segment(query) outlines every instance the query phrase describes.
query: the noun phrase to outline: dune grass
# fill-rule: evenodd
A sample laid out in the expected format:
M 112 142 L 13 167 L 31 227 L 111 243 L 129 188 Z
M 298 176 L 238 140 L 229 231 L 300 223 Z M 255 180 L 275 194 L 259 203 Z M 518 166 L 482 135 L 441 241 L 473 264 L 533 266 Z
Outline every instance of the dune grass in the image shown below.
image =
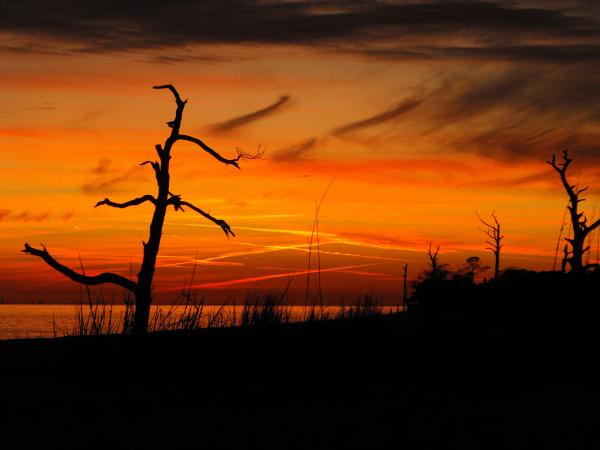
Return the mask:
M 247 292 L 243 304 L 225 303 L 216 307 L 207 305 L 205 297 L 196 295 L 190 288 L 183 290 L 170 305 L 155 305 L 152 309 L 148 332 L 171 331 L 192 331 L 211 328 L 243 327 L 337 320 L 345 320 L 385 314 L 388 310 L 381 306 L 374 297 L 368 294 L 360 297 L 357 301 L 349 305 L 324 306 L 320 302 L 307 305 L 295 305 L 287 288 L 279 292 Z M 132 330 L 132 322 L 136 306 L 128 298 L 124 299 L 125 310 L 117 311 L 101 294 L 95 298 L 91 292 L 87 292 L 87 298 L 77 305 L 75 322 L 72 327 L 64 329 L 61 334 L 54 323 L 55 338 L 62 334 L 68 336 L 95 336 L 113 334 L 130 334 Z

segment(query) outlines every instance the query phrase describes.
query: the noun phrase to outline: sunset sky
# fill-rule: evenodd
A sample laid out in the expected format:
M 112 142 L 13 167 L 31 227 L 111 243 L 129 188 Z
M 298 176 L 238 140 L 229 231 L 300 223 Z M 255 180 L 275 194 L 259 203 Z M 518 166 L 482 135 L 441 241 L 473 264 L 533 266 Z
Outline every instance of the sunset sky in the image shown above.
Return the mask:
M 441 260 L 455 269 L 473 254 L 490 266 L 493 262 L 475 213 L 487 219 L 494 210 L 506 235 L 502 266 L 551 270 L 567 199 L 556 174 L 545 160 L 567 147 L 575 160 L 570 170 L 572 182 L 590 186 L 584 205 L 590 218 L 600 216 L 600 8 L 595 1 L 383 2 L 159 1 L 49 1 L 0 2 L 0 299 L 7 301 L 77 302 L 81 288 L 32 256 L 20 252 L 25 241 L 37 246 L 42 242 L 60 262 L 79 270 L 79 256 L 88 275 L 107 270 L 136 278 L 152 212 L 150 203 L 125 209 L 93 206 L 106 197 L 118 203 L 157 191 L 152 169 L 139 163 L 156 158 L 154 146 L 167 138 L 176 105 L 168 92 L 151 90 L 152 85 L 172 83 L 188 101 L 181 131 L 200 138 L 227 157 L 235 157 L 237 147 L 249 153 L 264 148 L 264 159 L 241 162 L 241 171 L 220 163 L 191 143 L 178 143 L 172 152 L 171 191 L 229 223 L 237 236 L 228 240 L 218 227 L 192 211 L 167 213 L 155 280 L 156 299 L 172 300 L 196 270 L 193 287 L 210 302 L 243 295 L 247 290 L 282 289 L 289 282 L 299 302 L 306 284 L 308 245 L 317 203 L 327 189 L 318 219 L 322 287 L 330 301 L 354 301 L 360 293 L 376 293 L 392 303 L 400 300 L 403 264 L 408 263 L 411 279 L 425 268 L 428 242 L 440 245 Z M 122 298 L 120 289 L 106 286 L 107 297 Z M 598 249 L 593 242 L 591 258 L 595 263 Z

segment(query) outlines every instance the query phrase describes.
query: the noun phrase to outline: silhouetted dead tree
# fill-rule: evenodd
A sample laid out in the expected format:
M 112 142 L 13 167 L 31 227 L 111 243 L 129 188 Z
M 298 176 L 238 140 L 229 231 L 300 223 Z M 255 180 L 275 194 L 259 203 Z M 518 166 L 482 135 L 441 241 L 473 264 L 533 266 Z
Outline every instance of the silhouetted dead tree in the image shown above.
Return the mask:
M 547 161 L 560 176 L 560 178 L 569 198 L 569 203 L 568 208 L 571 220 L 571 224 L 573 232 L 573 238 L 568 237 L 564 239 L 572 246 L 570 252 L 565 252 L 566 260 L 569 263 L 571 272 L 576 273 L 583 273 L 589 268 L 598 266 L 598 264 L 583 264 L 583 256 L 591 248 L 584 245 L 588 234 L 600 225 L 600 219 L 596 220 L 589 226 L 584 212 L 579 210 L 579 203 L 586 201 L 579 195 L 588 189 L 588 186 L 578 189 L 567 180 L 567 171 L 569 166 L 573 160 L 568 155 L 568 150 L 563 150 L 563 163 L 557 163 L 555 154 L 553 154 L 551 160 Z
M 477 216 L 480 222 L 487 228 L 482 231 L 490 238 L 485 242 L 490 246 L 485 248 L 491 251 L 494 255 L 495 259 L 494 272 L 494 278 L 497 279 L 499 275 L 500 265 L 501 240 L 505 237 L 501 235 L 501 226 L 494 212 L 493 211 L 491 215 L 494 220 L 494 224 L 489 223 L 484 220 L 478 215 Z
M 440 264 L 438 254 L 440 247 L 439 243 L 434 251 L 433 248 L 433 243 L 429 241 L 429 247 L 427 253 L 429 259 L 430 269 L 427 274 L 427 278 L 431 280 L 438 280 L 443 279 L 446 275 L 445 265 Z
M 259 159 L 263 154 L 259 149 L 256 154 L 251 155 L 238 150 L 237 157 L 230 159 L 225 158 L 197 138 L 180 133 L 180 129 L 184 110 L 187 100 L 182 100 L 178 92 L 172 84 L 152 87 L 156 89 L 168 89 L 175 98 L 176 107 L 174 119 L 166 123 L 171 130 L 163 145 L 157 144 L 155 148 L 159 159 L 154 161 L 144 161 L 140 165 L 149 164 L 154 170 L 158 188 L 157 196 L 147 195 L 122 203 L 114 202 L 107 198 L 96 203 L 95 207 L 104 205 L 116 208 L 125 208 L 149 202 L 154 206 L 148 241 L 143 243 L 143 260 L 136 282 L 114 273 L 103 273 L 94 277 L 78 273 L 59 263 L 54 259 L 43 244 L 41 250 L 32 247 L 26 242 L 23 252 L 42 258 L 48 265 L 72 280 L 87 285 L 112 283 L 134 293 L 136 305 L 134 317 L 133 330 L 134 334 L 144 334 L 147 330 L 152 299 L 152 285 L 166 211 L 170 205 L 177 211 L 184 211 L 184 207 L 189 208 L 219 226 L 227 237 L 235 235 L 226 221 L 218 219 L 187 201 L 182 200 L 180 195 L 175 195 L 170 192 L 169 164 L 173 145 L 180 141 L 186 141 L 197 145 L 221 163 L 240 169 L 238 162 L 243 159 Z

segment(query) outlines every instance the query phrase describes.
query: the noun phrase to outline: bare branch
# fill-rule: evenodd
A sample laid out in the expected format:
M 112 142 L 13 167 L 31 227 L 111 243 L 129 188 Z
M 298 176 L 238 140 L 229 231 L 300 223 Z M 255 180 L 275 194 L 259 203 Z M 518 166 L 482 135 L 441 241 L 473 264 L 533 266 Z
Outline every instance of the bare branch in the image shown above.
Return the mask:
M 171 84 L 167 84 L 165 85 L 161 85 L 153 86 L 153 89 L 166 89 L 170 90 L 173 94 L 175 98 L 176 102 L 178 106 L 181 105 L 185 104 L 185 103 L 181 98 L 178 92 L 175 87 Z M 172 123 L 170 126 L 172 129 Z
M 547 161 L 559 174 L 564 187 L 572 202 L 572 203 L 576 204 L 578 201 L 577 194 L 574 190 L 575 186 L 569 184 L 566 177 L 566 173 L 568 168 L 570 164 L 573 160 L 568 157 L 568 150 L 563 150 L 563 158 L 564 162 L 560 164 L 556 162 L 556 157 L 553 153 L 551 161 Z
M 484 225 L 490 229 L 495 229 L 495 226 L 492 225 L 487 222 L 480 217 L 478 213 L 476 213 L 476 215 L 480 222 Z M 489 236 L 492 237 L 494 236 Z M 493 216 L 493 213 L 492 214 Z
M 149 201 L 156 205 L 156 199 L 151 195 L 144 195 L 144 196 L 128 201 L 124 203 L 119 203 L 113 202 L 107 198 L 103 200 L 96 203 L 95 207 L 102 206 L 100 205 L 105 205 L 117 208 L 126 208 L 130 206 L 134 206 Z
M 176 140 L 181 140 L 191 142 L 196 144 L 204 150 L 210 154 L 216 159 L 226 165 L 232 165 L 237 168 L 240 169 L 238 162 L 241 159 L 247 159 L 242 157 L 239 152 L 237 157 L 233 159 L 227 159 L 223 157 L 217 152 L 211 148 L 199 139 L 191 136 L 185 135 L 178 135 Z
M 158 175 L 160 171 L 160 163 L 159 165 L 158 161 L 152 161 L 148 160 L 139 164 L 140 166 L 144 166 L 145 165 L 150 164 L 154 171 L 155 171 L 156 175 Z
M 496 214 L 495 216 L 495 212 L 494 210 L 491 214 L 495 222 L 497 230 L 498 228 L 499 230 L 500 224 L 498 220 Z
M 488 237 L 492 239 L 496 239 L 496 234 L 494 233 L 496 232 L 490 231 L 495 229 L 484 229 L 486 230 L 482 230 Z
M 67 277 L 76 282 L 87 285 L 96 285 L 108 283 L 115 284 L 131 291 L 135 292 L 137 288 L 137 284 L 130 280 L 117 274 L 105 272 L 95 276 L 88 276 L 80 274 L 61 264 L 52 257 L 48 252 L 45 246 L 42 243 L 42 250 L 31 247 L 28 243 L 25 243 L 22 252 L 30 254 L 41 258 L 50 266 Z
M 167 122 L 168 127 L 172 129 L 169 139 L 166 141 L 164 150 L 168 156 L 168 154 L 172 145 L 175 141 L 178 135 L 182 120 L 184 108 L 188 100 L 183 101 L 180 96 L 178 92 L 172 84 L 168 84 L 166 85 L 153 86 L 153 89 L 167 89 L 171 91 L 175 99 L 177 106 L 174 120 Z M 162 161 L 162 149 L 156 146 L 157 151 Z
M 187 201 L 183 201 L 179 195 L 172 195 L 169 199 L 167 203 L 174 206 L 175 210 L 183 210 L 182 206 L 186 206 L 190 208 L 206 218 L 213 222 L 221 228 L 227 237 L 230 235 L 235 237 L 235 235 L 226 221 L 217 219 L 208 213 L 195 206 Z
M 586 229 L 588 233 L 592 231 L 598 227 L 600 226 L 600 219 L 599 219 L 594 222 L 594 223 L 587 227 L 587 229 Z
M 244 159 L 245 160 L 251 160 L 260 159 L 264 158 L 265 150 L 263 150 L 261 145 L 260 144 L 257 148 L 256 152 L 253 154 L 247 153 L 236 147 L 237 156 L 236 160 Z

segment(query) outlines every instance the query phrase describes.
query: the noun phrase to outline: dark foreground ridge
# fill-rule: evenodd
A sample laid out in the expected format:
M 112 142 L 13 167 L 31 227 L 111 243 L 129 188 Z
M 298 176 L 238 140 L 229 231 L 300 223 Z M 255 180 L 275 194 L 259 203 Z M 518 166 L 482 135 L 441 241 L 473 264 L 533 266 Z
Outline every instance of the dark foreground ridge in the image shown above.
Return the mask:
M 152 334 L 145 337 L 112 336 L 0 342 L 3 430 L 0 436 L 1 448 L 85 449 L 167 449 L 184 448 L 235 449 L 389 449 L 489 449 L 598 448 L 600 390 L 596 365 L 598 350 L 597 306 L 574 314 L 552 308 L 546 313 L 511 319 L 505 314 L 433 313 L 399 314 L 325 322 L 203 330 L 191 333 L 169 332 Z

